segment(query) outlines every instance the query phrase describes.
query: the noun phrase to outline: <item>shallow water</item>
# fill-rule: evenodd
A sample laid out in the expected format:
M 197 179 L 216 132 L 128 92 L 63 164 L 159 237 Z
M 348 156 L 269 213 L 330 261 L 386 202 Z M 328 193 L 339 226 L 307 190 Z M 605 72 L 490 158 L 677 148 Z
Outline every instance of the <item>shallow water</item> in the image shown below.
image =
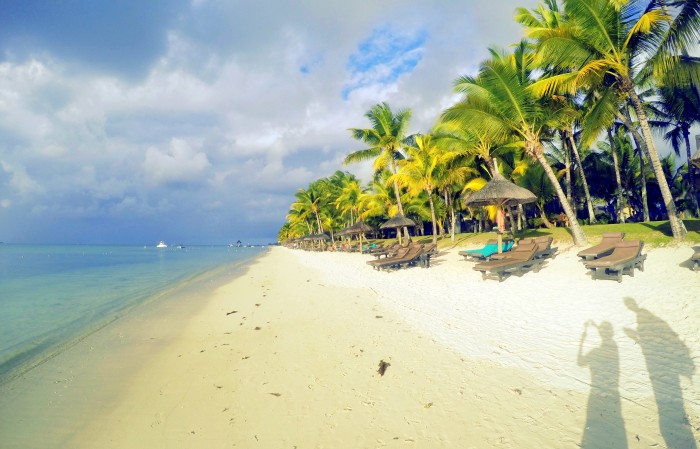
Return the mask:
M 260 254 L 264 248 L 198 246 L 194 247 L 158 249 L 154 247 L 73 245 L 68 246 L 2 245 L 0 249 L 0 385 L 38 365 L 86 336 L 110 323 L 136 305 L 154 300 L 203 274 L 224 266 L 248 261 Z

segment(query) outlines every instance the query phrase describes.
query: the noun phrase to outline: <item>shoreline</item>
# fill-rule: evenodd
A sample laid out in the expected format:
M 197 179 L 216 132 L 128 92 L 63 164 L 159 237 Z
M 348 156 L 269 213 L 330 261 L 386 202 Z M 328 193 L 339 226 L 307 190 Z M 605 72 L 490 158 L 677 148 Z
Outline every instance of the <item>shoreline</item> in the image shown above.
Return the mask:
M 221 277 L 222 273 L 235 269 L 250 262 L 235 261 L 222 263 L 220 265 L 196 271 L 172 280 L 172 284 L 153 289 L 128 293 L 117 301 L 113 301 L 114 305 L 109 303 L 101 304 L 85 311 L 88 317 L 76 315 L 72 321 L 64 323 L 61 327 L 51 328 L 43 333 L 30 338 L 24 337 L 27 341 L 33 341 L 35 346 L 4 356 L 0 368 L 0 386 L 10 383 L 53 358 L 58 356 L 92 335 L 120 320 L 128 317 L 132 311 L 177 294 L 178 290 L 182 290 L 194 285 Z M 67 246 L 80 247 L 110 247 L 102 245 L 36 245 L 37 248 L 63 248 Z M 119 245 L 125 248 L 141 248 L 133 245 Z M 27 345 L 22 340 L 18 346 Z
M 577 448 L 584 440 L 600 447 L 649 447 L 674 437 L 676 446 L 700 435 L 700 376 L 696 361 L 700 351 L 697 333 L 698 306 L 693 303 L 687 283 L 697 287 L 698 278 L 677 274 L 685 248 L 651 249 L 646 270 L 620 283 L 587 279 L 571 251 L 564 251 L 539 272 L 503 282 L 485 281 L 452 251 L 442 254 L 429 269 L 413 268 L 387 273 L 374 271 L 364 263 L 368 255 L 306 252 L 274 248 L 254 261 L 243 274 L 217 287 L 182 320 L 183 328 L 144 349 L 149 361 L 124 379 L 114 379 L 119 391 L 111 401 L 90 405 L 89 420 L 77 426 L 57 447 L 87 448 L 360 447 L 466 447 L 492 448 L 550 447 Z M 664 342 L 675 335 L 688 352 L 694 371 L 685 376 L 674 370 L 659 371 L 661 362 L 673 369 L 684 354 L 658 354 L 650 366 L 648 343 L 633 344 L 622 329 L 643 331 L 621 299 L 630 292 L 655 317 Z M 582 339 L 581 317 L 597 322 L 609 321 L 616 333 L 606 346 L 593 329 Z M 141 342 L 149 342 L 159 323 L 145 316 Z M 648 370 L 666 379 L 662 384 L 650 383 Z M 668 410 L 685 413 L 690 427 Z M 671 400 L 669 409 L 659 409 L 658 399 Z M 383 376 L 378 373 L 380 362 L 389 363 Z M 581 339 L 583 359 L 576 355 Z
M 228 263 L 182 280 L 176 286 L 163 290 L 121 310 L 108 321 L 63 344 L 60 349 L 50 354 L 29 368 L 17 373 L 0 387 L 0 447 L 31 448 L 70 447 L 63 444 L 96 412 L 101 412 L 115 405 L 126 386 L 129 376 L 172 341 L 182 330 L 176 325 L 184 323 L 202 307 L 192 297 L 209 297 L 216 288 L 229 282 L 232 276 L 242 276 L 257 259 L 264 256 L 265 251 L 251 260 Z M 53 436 L 48 441 L 46 435 Z

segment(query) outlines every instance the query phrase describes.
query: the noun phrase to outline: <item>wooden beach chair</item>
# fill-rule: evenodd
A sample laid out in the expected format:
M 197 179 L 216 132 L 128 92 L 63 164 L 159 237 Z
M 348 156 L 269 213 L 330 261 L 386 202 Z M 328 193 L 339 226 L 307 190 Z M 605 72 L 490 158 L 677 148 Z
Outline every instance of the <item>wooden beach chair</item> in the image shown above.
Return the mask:
M 543 236 L 534 238 L 534 242 L 537 246 L 537 250 L 534 258 L 541 259 L 545 259 L 551 257 L 555 255 L 558 249 L 557 247 L 552 247 L 553 239 L 551 236 Z
M 582 262 L 593 260 L 606 256 L 612 253 L 617 243 L 623 240 L 625 233 L 623 232 L 612 232 L 610 233 L 603 233 L 602 237 L 602 241 L 598 244 L 585 249 L 579 252 L 576 256 L 580 257 Z
M 623 273 L 634 277 L 634 269 L 637 268 L 641 271 L 644 271 L 644 261 L 647 255 L 641 254 L 644 244 L 641 240 L 631 240 L 618 242 L 611 254 L 594 260 L 585 262 L 585 267 L 591 271 L 592 279 L 614 279 L 621 283 Z
M 370 254 L 374 256 L 377 260 L 383 256 L 386 257 L 391 257 L 396 254 L 396 253 L 402 246 L 397 242 L 389 246 L 379 249 L 375 251 L 371 251 Z
M 460 251 L 459 255 L 463 256 L 465 260 L 489 260 L 493 255 L 498 254 L 498 247 L 497 240 L 493 239 L 489 239 L 483 248 Z M 514 240 L 504 240 L 502 243 L 502 253 L 507 252 L 513 248 L 514 244 Z
M 409 246 L 407 247 L 401 247 L 390 257 L 388 256 L 382 259 L 378 258 L 374 260 L 367 261 L 366 263 L 374 268 L 378 269 L 377 267 L 381 264 L 387 263 L 391 261 L 391 260 L 403 258 L 410 250 L 413 247 Z
M 430 268 L 430 258 L 438 254 L 437 245 L 436 243 L 433 244 L 429 244 L 424 247 L 422 252 L 419 256 L 419 260 L 420 264 L 423 268 Z
M 545 262 L 545 258 L 535 258 L 539 247 L 533 242 L 529 243 L 521 243 L 512 250 L 504 254 L 503 258 L 478 263 L 472 268 L 476 271 L 481 271 L 483 280 L 490 279 L 495 279 L 501 282 L 510 274 L 521 275 L 531 270 L 537 272 Z
M 407 247 L 407 251 L 402 256 L 382 259 L 368 262 L 371 265 L 377 270 L 395 268 L 400 268 L 403 266 L 415 265 L 419 260 L 424 248 L 423 244 L 411 244 Z
M 694 247 L 694 253 L 691 257 L 692 267 L 693 271 L 700 271 L 700 247 L 696 247 L 695 249 Z

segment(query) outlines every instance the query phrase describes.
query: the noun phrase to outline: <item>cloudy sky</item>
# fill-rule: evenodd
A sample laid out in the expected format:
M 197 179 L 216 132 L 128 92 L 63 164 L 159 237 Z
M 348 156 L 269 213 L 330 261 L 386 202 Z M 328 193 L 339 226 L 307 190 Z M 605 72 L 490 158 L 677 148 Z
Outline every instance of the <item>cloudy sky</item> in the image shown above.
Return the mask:
M 341 168 L 367 179 L 366 166 L 342 166 L 344 155 L 363 147 L 351 138 L 347 128 L 370 126 L 363 114 L 375 103 L 386 102 L 394 109 L 412 108 L 411 132 L 426 132 L 442 110 L 456 100 L 450 89 L 457 76 L 475 71 L 490 45 L 505 46 L 519 40 L 522 32 L 512 18 L 515 6 L 535 7 L 535 0 L 286 0 L 243 1 L 229 0 L 65 0 L 58 2 L 27 0 L 4 3 L 0 15 L 0 241 L 16 243 L 122 243 L 149 244 L 160 240 L 191 244 L 274 241 L 296 190 Z

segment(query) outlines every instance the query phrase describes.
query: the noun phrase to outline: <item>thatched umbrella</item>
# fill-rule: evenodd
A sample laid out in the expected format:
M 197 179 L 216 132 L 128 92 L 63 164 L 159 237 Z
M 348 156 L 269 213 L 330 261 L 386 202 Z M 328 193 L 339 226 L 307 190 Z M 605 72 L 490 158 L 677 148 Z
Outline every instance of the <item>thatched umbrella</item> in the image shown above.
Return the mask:
M 466 202 L 467 205 L 474 206 L 479 206 L 496 205 L 502 213 L 503 206 L 507 204 L 510 205 L 524 204 L 536 201 L 536 197 L 532 192 L 505 179 L 498 171 L 494 171 L 494 176 L 483 188 L 470 195 Z M 502 253 L 502 235 L 500 231 L 498 234 L 498 252 Z
M 350 235 L 357 234 L 359 237 L 360 251 L 362 254 L 362 240 L 364 233 L 372 231 L 371 227 L 362 221 L 359 221 L 354 224 L 346 228 L 347 234 Z
M 381 229 L 393 228 L 397 228 L 397 236 L 400 244 L 401 243 L 400 228 L 411 226 L 415 226 L 415 222 L 408 218 L 400 214 L 396 214 L 395 216 L 391 218 L 380 226 Z

